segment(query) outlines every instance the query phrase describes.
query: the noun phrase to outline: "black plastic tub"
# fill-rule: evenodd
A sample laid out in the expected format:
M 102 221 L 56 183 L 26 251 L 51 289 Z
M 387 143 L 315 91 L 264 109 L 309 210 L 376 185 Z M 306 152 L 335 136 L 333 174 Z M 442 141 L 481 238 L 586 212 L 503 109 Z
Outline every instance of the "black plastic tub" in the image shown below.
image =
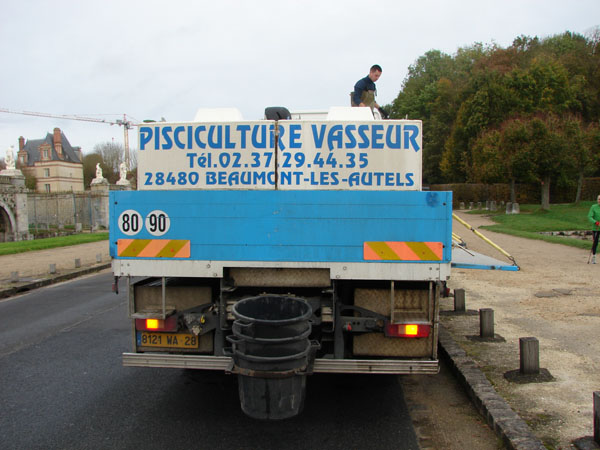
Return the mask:
M 312 331 L 309 319 L 312 315 L 312 309 L 306 300 L 295 297 L 267 295 L 243 299 L 233 306 L 233 314 L 236 319 L 232 329 L 234 335 L 227 338 L 233 345 L 233 356 L 235 369 L 238 373 L 239 396 L 242 410 L 252 418 L 275 420 L 293 417 L 300 413 L 304 404 L 306 381 L 305 370 L 310 362 L 312 348 L 308 337 Z
M 233 314 L 239 327 L 245 329 L 244 334 L 251 337 L 276 338 L 297 335 L 305 331 L 309 319 L 312 315 L 312 309 L 306 300 L 296 297 L 269 295 L 252 297 L 241 300 L 233 305 Z

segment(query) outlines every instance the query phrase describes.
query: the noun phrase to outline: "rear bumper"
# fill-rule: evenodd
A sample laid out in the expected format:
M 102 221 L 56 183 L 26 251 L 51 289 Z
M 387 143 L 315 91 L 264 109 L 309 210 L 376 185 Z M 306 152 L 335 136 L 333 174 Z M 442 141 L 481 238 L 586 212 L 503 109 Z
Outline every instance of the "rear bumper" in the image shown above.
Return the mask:
M 348 359 L 344 360 L 322 359 L 315 359 L 313 372 L 318 373 L 394 374 L 437 374 L 439 370 L 439 364 L 437 360 L 358 360 Z M 211 370 L 219 370 L 226 371 L 230 369 L 232 364 L 232 357 L 221 356 L 183 355 L 148 353 L 123 353 L 123 365 L 130 367 L 156 367 Z

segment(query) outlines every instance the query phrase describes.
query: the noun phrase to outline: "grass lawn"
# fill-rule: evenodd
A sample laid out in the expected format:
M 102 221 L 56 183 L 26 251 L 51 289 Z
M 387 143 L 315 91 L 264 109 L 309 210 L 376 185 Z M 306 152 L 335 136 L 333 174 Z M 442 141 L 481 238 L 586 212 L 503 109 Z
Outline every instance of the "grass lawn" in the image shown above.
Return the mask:
M 68 246 L 94 242 L 102 240 L 107 240 L 109 236 L 108 232 L 103 232 L 99 233 L 94 233 L 76 234 L 68 236 L 40 239 L 28 241 L 8 242 L 0 243 L 0 255 L 6 255 L 20 253 L 29 251 L 50 249 L 52 248 Z
M 578 205 L 572 204 L 555 204 L 550 206 L 550 211 L 543 211 L 539 205 L 520 205 L 521 214 L 508 215 L 501 211 L 493 213 L 486 211 L 476 211 L 472 213 L 487 214 L 498 224 L 481 227 L 491 231 L 508 234 L 531 239 L 535 239 L 587 249 L 591 249 L 591 241 L 585 241 L 574 238 L 543 235 L 539 232 L 558 231 L 591 230 L 591 226 L 588 221 L 587 216 L 589 209 L 596 202 L 586 201 Z

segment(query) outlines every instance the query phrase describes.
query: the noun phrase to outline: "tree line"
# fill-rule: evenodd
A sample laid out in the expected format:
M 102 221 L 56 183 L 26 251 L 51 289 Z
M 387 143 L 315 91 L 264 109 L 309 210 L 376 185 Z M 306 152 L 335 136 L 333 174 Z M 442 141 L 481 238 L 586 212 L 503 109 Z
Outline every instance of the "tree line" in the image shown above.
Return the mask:
M 578 186 L 575 202 L 580 200 L 583 177 L 600 175 L 600 31 L 598 27 L 586 36 L 569 32 L 545 38 L 518 36 L 507 49 L 496 45 L 477 44 L 459 49 L 453 56 L 437 50 L 429 51 L 409 67 L 408 74 L 397 97 L 387 108 L 391 118 L 423 119 L 423 183 L 478 182 L 486 183 L 507 182 L 511 185 L 511 201 L 515 199 L 515 184 L 520 183 L 536 183 L 541 187 L 542 207 L 549 208 L 550 185 L 555 182 L 560 186 Z

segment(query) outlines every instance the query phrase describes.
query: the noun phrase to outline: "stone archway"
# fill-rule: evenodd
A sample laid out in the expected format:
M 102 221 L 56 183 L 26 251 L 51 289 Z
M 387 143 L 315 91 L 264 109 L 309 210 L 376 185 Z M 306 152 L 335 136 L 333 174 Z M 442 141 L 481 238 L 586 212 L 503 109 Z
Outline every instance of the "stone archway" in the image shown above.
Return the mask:
M 9 241 L 17 241 L 29 238 L 27 195 L 27 190 L 24 184 L 24 177 L 19 171 L 4 170 L 0 172 L 0 241 L 4 242 Z M 11 172 L 18 172 L 16 175 Z
M 11 218 L 10 212 L 5 209 L 6 207 L 0 201 L 0 242 L 14 241 L 14 217 Z

